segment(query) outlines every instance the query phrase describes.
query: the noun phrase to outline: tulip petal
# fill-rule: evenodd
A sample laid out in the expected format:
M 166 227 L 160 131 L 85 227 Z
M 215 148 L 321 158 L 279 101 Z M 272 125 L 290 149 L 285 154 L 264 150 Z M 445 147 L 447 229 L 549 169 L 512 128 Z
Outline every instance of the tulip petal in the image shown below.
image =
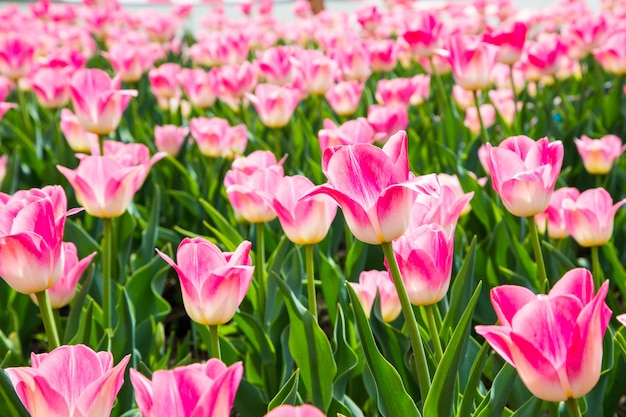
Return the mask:
M 525 287 L 510 285 L 502 285 L 492 289 L 490 294 L 492 303 L 500 324 L 503 326 L 511 327 L 512 320 L 516 313 L 525 305 L 537 299 L 537 297 L 534 293 Z

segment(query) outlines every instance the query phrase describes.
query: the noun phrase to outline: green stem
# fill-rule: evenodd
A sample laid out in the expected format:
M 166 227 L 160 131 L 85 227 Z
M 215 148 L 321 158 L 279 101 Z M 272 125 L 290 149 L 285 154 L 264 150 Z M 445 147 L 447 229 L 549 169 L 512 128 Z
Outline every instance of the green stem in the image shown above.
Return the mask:
M 276 154 L 279 159 L 282 155 L 282 149 L 281 140 L 280 129 L 278 128 L 272 128 L 273 134 L 274 134 L 275 150 L 275 156 Z
M 104 329 L 110 329 L 112 325 L 111 289 L 112 281 L 112 273 L 113 251 L 112 247 L 113 239 L 113 235 L 112 218 L 103 218 L 103 265 L 102 269 L 103 279 L 103 295 L 102 299 L 104 319 Z
M 242 123 L 243 124 L 247 126 L 247 121 L 245 104 L 245 100 L 243 97 L 240 102 L 239 111 L 240 118 Z
M 483 143 L 489 143 L 489 138 L 484 124 L 480 110 L 480 105 L 477 90 L 472 90 L 473 94 L 475 105 L 480 126 L 481 130 L 481 136 L 483 140 Z
M 26 96 L 23 90 L 18 86 L 16 90 L 17 90 L 17 94 L 19 105 L 22 115 L 26 134 L 30 136 L 33 132 L 33 130 L 31 122 L 28 111 L 28 105 Z
M 527 219 L 531 241 L 536 260 L 537 268 L 537 288 L 540 292 L 544 292 L 546 288 L 547 280 L 547 276 L 539 239 L 537 227 L 536 223 L 533 216 L 529 216 L 525 219 Z
M 317 305 L 315 284 L 314 277 L 314 269 L 313 248 L 312 244 L 305 245 L 306 259 L 307 289 L 308 287 L 308 304 L 309 310 L 314 316 L 317 320 Z
M 600 263 L 599 256 L 599 246 L 591 246 L 592 270 L 595 290 L 597 291 L 600 287 L 604 280 L 604 274 Z
M 512 94 L 514 105 L 514 115 L 513 124 L 512 124 L 514 129 L 517 130 L 517 122 L 518 114 L 517 107 L 516 94 L 514 78 L 513 69 L 513 64 L 509 64 L 509 77 L 511 85 Z
M 266 312 L 266 289 L 264 265 L 265 250 L 264 246 L 264 223 L 256 223 L 256 239 L 257 237 L 255 274 L 258 287 L 258 307 L 260 314 L 261 322 L 264 328 L 267 328 L 266 318 L 265 320 Z
M 35 294 L 37 299 L 48 341 L 49 352 L 50 351 L 60 346 L 60 341 L 50 302 L 48 294 L 46 290 Z
M 218 331 L 219 325 L 208 325 L 211 341 L 211 350 L 212 358 L 216 358 L 221 360 L 221 353 L 219 341 L 219 333 Z
M 102 156 L 104 156 L 104 142 L 106 138 L 107 135 L 98 135 L 99 148 L 101 157 Z
M 570 416 L 571 417 L 582 417 L 582 415 L 577 400 L 573 398 L 568 398 L 568 399 L 565 403 L 566 407 Z
M 408 330 L 416 365 L 415 369 L 416 373 L 422 400 L 425 400 L 430 389 L 431 382 L 425 351 L 412 306 L 409 300 L 393 250 L 391 242 L 385 242 L 381 244 L 395 286 L 398 293 L 403 313 Z
M 439 335 L 439 331 L 438 327 L 436 323 L 435 314 L 435 305 L 432 304 L 423 306 L 426 315 L 431 338 L 434 350 L 435 360 L 437 364 L 440 362 L 443 356 L 443 351 Z

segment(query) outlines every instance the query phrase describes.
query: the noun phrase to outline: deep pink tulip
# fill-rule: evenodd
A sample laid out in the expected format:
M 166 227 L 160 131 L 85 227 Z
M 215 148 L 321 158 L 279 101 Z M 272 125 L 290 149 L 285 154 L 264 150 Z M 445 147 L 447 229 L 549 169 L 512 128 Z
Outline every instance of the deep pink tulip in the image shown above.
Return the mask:
M 566 48 L 557 34 L 541 36 L 537 41 L 529 43 L 526 49 L 526 55 L 522 62 L 524 71 L 529 81 L 537 81 L 538 76 L 554 75 L 561 67 L 564 61 Z M 530 74 L 538 74 L 534 76 L 529 77 Z
M 562 203 L 566 227 L 571 236 L 575 239 L 578 244 L 584 247 L 600 246 L 606 244 L 611 238 L 613 233 L 614 219 L 617 210 L 626 202 L 625 198 L 614 204 L 611 196 L 604 188 L 595 188 L 584 191 L 576 197 L 565 198 Z
M 72 77 L 70 87 L 72 104 L 77 117 L 83 129 L 94 134 L 103 135 L 111 133 L 118 127 L 123 113 L 131 98 L 137 96 L 138 92 L 134 90 L 120 90 L 121 79 L 117 77 L 112 79 L 101 69 L 78 69 Z
M 18 396 L 32 417 L 67 417 L 108 416 L 111 412 L 115 398 L 123 383 L 125 369 L 130 358 L 130 354 L 125 357 L 113 368 L 113 355 L 108 352 L 95 352 L 85 345 L 59 346 L 49 353 L 31 354 L 31 367 L 19 367 L 6 369 Z
M 190 102 L 196 107 L 203 109 L 211 107 L 216 102 L 218 92 L 217 70 L 206 71 L 200 68 L 192 69 L 185 68 L 181 70 L 178 76 L 178 81 Z
M 164 152 L 174 157 L 178 154 L 186 139 L 189 133 L 189 127 L 181 127 L 173 125 L 165 125 L 163 126 L 155 126 L 154 133 L 154 144 L 159 151 Z
M 346 81 L 344 82 L 340 82 L 331 86 L 325 95 L 326 100 L 337 115 L 344 116 L 350 116 L 357 110 L 361 97 L 364 86 L 363 84 L 357 81 Z
M 68 305 L 73 299 L 75 295 L 78 283 L 84 271 L 88 267 L 96 252 L 94 252 L 79 261 L 75 244 L 71 242 L 62 242 L 62 248 L 64 255 L 64 265 L 63 272 L 59 280 L 47 290 L 49 296 L 51 308 L 58 309 Z M 35 305 L 39 305 L 35 294 L 29 294 Z
M 33 76 L 31 80 L 32 89 L 40 104 L 44 107 L 52 109 L 63 107 L 70 101 L 70 77 L 67 69 L 45 68 L 40 68 Z
M 416 17 L 411 23 L 415 27 L 411 27 L 401 36 L 409 45 L 414 58 L 428 57 L 432 56 L 439 40 L 439 35 L 441 31 L 441 23 L 437 21 L 435 14 L 430 11 L 423 10 L 418 13 Z
M 275 408 L 265 415 L 265 417 L 324 417 L 324 413 L 315 407 L 308 404 L 304 404 L 299 406 L 295 406 L 284 404 Z
M 191 119 L 190 124 L 191 134 L 202 154 L 212 158 L 223 157 L 232 159 L 234 155 L 243 154 L 247 145 L 247 128 L 243 124 L 231 127 L 226 119 L 216 118 L 199 117 Z
M 60 126 L 62 132 L 65 137 L 67 142 L 72 150 L 76 152 L 83 153 L 89 152 L 95 143 L 98 143 L 98 135 L 96 134 L 85 131 L 82 126 L 81 126 L 77 117 L 70 109 L 62 109 L 61 113 Z
M 517 21 L 510 24 L 506 24 L 487 32 L 483 36 L 483 40 L 488 43 L 498 46 L 500 48 L 497 55 L 498 62 L 508 65 L 513 65 L 520 59 L 526 39 L 527 29 L 527 23 Z
M 370 270 L 361 272 L 359 276 L 359 283 L 349 282 L 354 289 L 358 297 L 362 307 L 367 317 L 370 317 L 371 312 L 376 295 L 379 294 L 380 300 L 381 315 L 384 322 L 390 322 L 395 320 L 399 315 L 401 311 L 401 306 L 398 294 L 392 279 L 387 271 Z
M 180 89 L 178 79 L 178 75 L 181 71 L 180 65 L 173 63 L 166 63 L 149 71 L 148 76 L 150 82 L 151 90 L 156 97 L 163 99 L 169 99 L 178 96 Z
M 256 87 L 254 95 L 250 94 L 245 95 L 255 107 L 260 118 L 264 125 L 271 128 L 280 128 L 286 126 L 300 101 L 300 91 L 287 87 L 282 87 L 270 84 L 260 84 Z
M 0 193 L 0 275 L 14 290 L 26 294 L 41 292 L 52 286 L 62 275 L 64 263 L 64 254 L 62 244 L 65 222 L 67 202 L 65 192 L 61 186 L 49 186 L 42 189 L 21 190 L 10 196 Z
M 203 238 L 185 238 L 180 244 L 177 251 L 177 263 L 157 249 L 158 254 L 177 271 L 180 281 L 182 296 L 186 312 L 194 322 L 204 325 L 214 325 L 225 324 L 231 320 L 246 294 L 254 272 L 249 253 L 252 244 L 247 241 L 242 242 L 234 253 L 222 252 L 217 246 Z
M 297 174 L 296 176 L 286 176 L 280 179 L 279 183 L 275 184 L 276 190 L 272 202 L 272 206 L 277 216 L 283 230 L 288 239 L 296 244 L 309 245 L 318 243 L 324 239 L 335 217 L 337 206 L 334 200 L 327 196 L 319 195 L 303 200 L 299 199 L 316 186 L 306 177 Z
M 326 148 L 341 145 L 352 145 L 358 143 L 373 143 L 375 131 L 366 118 L 360 117 L 356 119 L 349 120 L 340 126 L 335 125 L 330 119 L 324 119 L 324 128 L 318 132 L 318 139 L 322 153 Z
M 382 149 L 370 144 L 359 144 L 329 148 L 323 152 L 322 169 L 328 179 L 328 183 L 317 187 L 306 196 L 313 196 L 320 193 L 330 195 L 341 207 L 348 226 L 356 238 L 366 243 L 375 244 L 390 242 L 403 234 L 408 226 L 411 209 L 419 192 L 428 193 L 438 190 L 438 184 L 434 175 L 411 178 L 408 166 L 408 142 L 406 132 L 400 131 L 391 137 Z
M 626 45 L 626 30 L 620 30 L 609 35 L 605 42 L 593 51 L 594 58 L 598 61 L 605 71 L 618 75 L 626 74 L 626 48 L 623 46 Z
M 388 106 L 372 105 L 368 108 L 368 113 L 367 120 L 376 132 L 374 138 L 378 142 L 384 143 L 396 132 L 405 130 L 409 124 L 408 111 L 406 107 L 399 105 Z
M 151 380 L 134 369 L 130 369 L 130 379 L 135 391 L 135 400 L 143 417 L 159 417 L 167 415 L 173 417 L 198 417 L 203 416 L 226 417 L 230 415 L 235 396 L 243 374 L 243 367 L 241 362 L 237 362 L 228 367 L 218 359 L 210 359 L 205 363 L 195 363 L 170 370 L 159 370 L 153 373 Z
M 507 210 L 517 216 L 524 217 L 533 216 L 544 211 L 548 206 L 561 169 L 564 151 L 563 144 L 559 141 L 549 142 L 547 137 L 535 141 L 527 136 L 514 136 L 506 139 L 497 147 L 486 144 L 488 152 L 487 158 L 488 170 L 491 176 L 493 188 L 500 196 Z
M 137 190 L 141 187 L 153 164 L 168 154 L 160 152 L 150 158 L 148 146 L 140 144 L 104 141 L 104 155 L 100 156 L 97 142 L 92 149 L 92 156 L 82 155 L 79 166 L 74 170 L 58 165 L 59 170 L 68 180 L 74 189 L 77 199 L 87 212 L 93 216 L 103 218 L 114 218 L 123 214 L 132 200 Z
M 557 402 L 584 396 L 593 388 L 599 379 L 602 366 L 603 345 L 602 340 L 612 313 L 604 301 L 608 291 L 608 280 L 603 284 L 595 296 L 592 274 L 586 269 L 578 268 L 567 272 L 550 291 L 548 295 L 537 295 L 522 286 L 504 285 L 491 290 L 491 300 L 500 324 L 492 326 L 476 326 L 476 331 L 484 337 L 496 352 L 517 369 L 521 379 L 529 390 L 540 399 Z
M 396 67 L 398 60 L 398 51 L 395 40 L 385 39 L 383 40 L 379 40 L 371 41 L 366 44 L 366 47 L 369 52 L 370 56 L 371 67 L 374 72 L 383 73 L 392 71 Z
M 582 15 L 564 26 L 563 30 L 565 39 L 568 46 L 568 54 L 572 59 L 579 60 L 584 58 L 593 50 L 601 46 L 607 36 L 608 30 L 607 20 L 604 15 L 593 16 L 589 15 Z
M 34 64 L 34 57 L 35 49 L 33 44 L 21 36 L 15 34 L 4 37 L 0 44 L 0 73 L 14 81 L 27 76 L 30 72 Z
M 154 45 L 134 44 L 127 42 L 116 42 L 110 46 L 108 51 L 101 53 L 111 64 L 115 73 L 119 75 L 122 81 L 127 82 L 138 82 L 146 71 L 147 72 L 158 58 L 158 50 Z
M 490 82 L 490 74 L 496 62 L 497 53 L 499 48 L 494 45 L 483 42 L 480 38 L 461 35 L 454 35 L 449 38 L 447 50 L 449 54 L 448 58 L 456 83 L 466 90 L 480 90 L 489 86 Z
M 626 145 L 622 145 L 622 140 L 618 137 L 614 135 L 606 135 L 599 139 L 593 139 L 585 135 L 578 139 L 574 139 L 577 149 L 582 159 L 585 168 L 590 174 L 601 175 L 608 174 L 615 163 L 626 149 Z
M 562 187 L 554 191 L 549 204 L 545 211 L 539 214 L 535 215 L 535 221 L 540 232 L 545 233 L 547 225 L 548 236 L 552 239 L 562 239 L 568 237 L 569 233 L 566 226 L 564 209 L 562 204 L 565 199 L 570 199 L 576 201 L 581 192 L 577 189 L 572 187 Z

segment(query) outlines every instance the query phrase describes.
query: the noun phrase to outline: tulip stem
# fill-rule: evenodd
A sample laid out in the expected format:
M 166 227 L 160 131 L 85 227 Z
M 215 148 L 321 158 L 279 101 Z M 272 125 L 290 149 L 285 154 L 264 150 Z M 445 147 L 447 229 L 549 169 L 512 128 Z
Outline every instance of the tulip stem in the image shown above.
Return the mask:
M 221 353 L 219 339 L 219 333 L 218 331 L 219 325 L 208 325 L 211 341 L 211 350 L 212 358 L 216 358 L 221 360 Z
M 104 329 L 110 329 L 112 324 L 111 314 L 111 291 L 113 250 L 112 247 L 113 238 L 112 234 L 113 230 L 112 225 L 112 219 L 108 218 L 103 218 L 103 264 L 102 268 L 103 282 L 103 295 L 102 299 L 104 319 Z
M 21 112 L 22 112 L 23 120 L 26 134 L 31 135 L 33 131 L 31 121 L 29 116 L 27 99 L 23 90 L 18 85 L 16 89 L 17 93 L 17 96 Z
M 547 281 L 547 276 L 539 239 L 537 227 L 536 223 L 533 216 L 526 217 L 528 223 L 530 236 L 531 241 L 536 260 L 537 268 L 537 281 L 536 285 L 538 290 L 543 293 L 545 292 Z
M 309 244 L 305 245 L 306 259 L 307 289 L 308 287 L 308 306 L 309 310 L 317 320 L 317 304 L 315 284 L 314 277 L 314 268 L 313 249 L 313 245 Z
M 480 105 L 477 90 L 473 90 L 472 93 L 473 93 L 474 101 L 480 126 L 482 139 L 483 139 L 483 143 L 489 143 L 489 139 L 483 120 L 480 110 Z
M 264 263 L 265 252 L 264 243 L 264 223 L 256 223 L 256 236 L 257 240 L 256 253 L 256 261 L 255 272 L 258 288 L 258 308 L 263 328 L 267 328 L 266 318 L 265 320 L 266 312 L 266 288 L 264 269 L 265 268 Z
M 567 409 L 570 416 L 571 417 L 582 417 L 582 415 L 577 400 L 573 398 L 568 398 L 566 402 L 565 403 Z
M 591 247 L 592 269 L 594 285 L 596 292 L 600 287 L 604 279 L 604 274 L 600 263 L 598 246 Z
M 509 64 L 509 78 L 511 85 L 513 102 L 514 104 L 514 113 L 513 126 L 515 130 L 517 127 L 517 122 L 518 114 L 516 96 L 515 84 L 514 81 L 513 64 Z M 516 133 L 518 132 L 513 132 Z
M 436 323 L 435 316 L 435 305 L 432 304 L 423 306 L 427 318 L 432 344 L 433 344 L 435 361 L 438 364 L 441 360 L 443 356 L 443 351 L 439 335 L 438 327 Z
M 98 141 L 99 145 L 100 156 L 104 156 L 104 142 L 106 138 L 106 135 L 100 135 L 99 133 L 98 137 Z
M 422 400 L 425 400 L 430 389 L 430 376 L 425 351 L 414 313 L 406 289 L 404 285 L 391 242 L 385 242 L 381 244 L 391 275 L 399 297 L 403 313 L 407 326 L 415 360 L 415 370 Z
M 50 351 L 60 346 L 60 341 L 49 298 L 47 290 L 35 294 L 37 299 L 41 314 L 44 327 L 48 340 L 48 346 Z

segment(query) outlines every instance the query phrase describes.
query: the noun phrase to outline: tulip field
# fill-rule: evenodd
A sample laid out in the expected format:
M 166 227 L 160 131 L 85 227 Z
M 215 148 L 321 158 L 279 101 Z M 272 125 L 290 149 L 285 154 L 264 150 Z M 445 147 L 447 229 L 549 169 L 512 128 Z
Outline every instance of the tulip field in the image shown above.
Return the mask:
M 238 5 L 242 17 L 229 18 L 221 1 L 211 3 L 194 31 L 185 24 L 195 7 L 180 1 L 164 14 L 147 7 L 134 15 L 115 0 L 89 0 L 70 4 L 41 0 L 26 5 L 2 4 L 0 18 L 0 417 L 538 417 L 626 417 L 626 158 L 626 1 L 606 0 L 591 7 L 581 0 L 561 0 L 540 10 L 517 9 L 511 0 L 475 0 L 466 2 L 362 1 L 352 13 L 323 10 L 315 15 L 308 0 L 295 0 L 288 22 L 274 17 L 272 0 L 242 0 Z

